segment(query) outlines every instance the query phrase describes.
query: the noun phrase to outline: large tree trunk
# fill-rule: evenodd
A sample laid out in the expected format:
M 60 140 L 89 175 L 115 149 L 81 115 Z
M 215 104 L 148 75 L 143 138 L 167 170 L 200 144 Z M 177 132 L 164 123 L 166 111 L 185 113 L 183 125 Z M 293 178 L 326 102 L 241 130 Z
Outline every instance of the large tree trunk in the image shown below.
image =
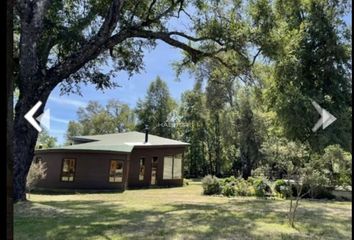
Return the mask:
M 40 115 L 43 111 L 44 107 L 49 95 L 50 91 L 40 96 L 30 91 L 26 91 L 21 93 L 15 109 L 16 113 L 14 121 L 14 178 L 13 182 L 14 194 L 14 202 L 19 201 L 26 200 L 26 178 L 33 159 L 35 146 L 38 135 L 37 130 L 23 117 L 38 101 L 42 101 L 42 105 L 35 114 L 34 118 Z
M 216 139 L 215 144 L 216 144 L 215 148 L 216 162 L 216 175 L 217 177 L 221 177 L 221 163 L 222 159 L 221 152 L 221 147 L 220 130 L 220 122 L 219 115 L 220 114 L 216 113 L 215 118 L 215 134 Z
M 12 187 L 13 171 L 13 146 L 12 142 L 13 136 L 13 63 L 12 65 L 13 57 L 13 11 L 14 1 L 8 0 L 7 3 L 7 27 L 6 50 L 7 48 L 6 57 L 6 63 L 7 93 L 7 138 L 6 136 L 7 142 L 6 158 L 7 162 L 6 175 L 7 196 L 6 207 L 7 211 L 6 224 L 6 239 L 12 239 L 13 235 L 13 200 L 12 196 L 13 191 Z

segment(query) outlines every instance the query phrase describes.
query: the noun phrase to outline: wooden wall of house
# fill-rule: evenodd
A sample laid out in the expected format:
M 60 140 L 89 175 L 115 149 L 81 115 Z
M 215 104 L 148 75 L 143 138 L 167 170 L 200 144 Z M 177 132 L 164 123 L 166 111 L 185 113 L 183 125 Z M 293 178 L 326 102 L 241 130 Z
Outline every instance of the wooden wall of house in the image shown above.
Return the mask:
M 47 165 L 47 173 L 46 178 L 40 181 L 37 185 L 38 188 L 63 189 L 116 189 L 124 189 L 128 170 L 127 171 L 128 166 L 127 161 L 128 154 L 118 154 L 90 152 L 91 153 L 79 152 L 40 152 L 35 155 L 35 158 L 40 157 Z M 72 158 L 76 159 L 75 176 L 73 182 L 65 182 L 61 181 L 61 175 L 62 163 L 64 158 Z M 123 171 L 123 182 L 109 182 L 109 178 L 110 160 L 124 160 Z
M 158 157 L 157 177 L 156 178 L 157 181 L 156 186 L 183 186 L 183 159 L 182 162 L 182 179 L 168 179 L 170 180 L 163 179 L 163 162 L 164 156 L 179 154 L 185 152 L 185 147 L 165 147 L 163 148 L 160 147 L 156 148 L 134 148 L 130 156 L 129 164 L 128 187 L 130 188 L 145 187 L 150 186 L 151 180 L 152 157 Z M 145 157 L 145 171 L 143 181 L 139 180 L 140 162 L 141 157 Z

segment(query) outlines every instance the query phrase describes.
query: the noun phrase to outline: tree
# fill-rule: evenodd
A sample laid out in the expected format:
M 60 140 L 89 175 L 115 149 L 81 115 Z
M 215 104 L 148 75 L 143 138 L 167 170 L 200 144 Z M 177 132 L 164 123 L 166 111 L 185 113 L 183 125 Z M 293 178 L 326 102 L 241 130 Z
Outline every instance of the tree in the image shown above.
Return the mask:
M 31 164 L 38 133 L 23 117 L 39 100 L 43 103 L 39 109 L 38 114 L 42 113 L 50 93 L 58 84 L 64 93 L 80 93 L 80 83 L 86 84 L 91 83 L 96 85 L 97 89 L 113 88 L 117 85 L 110 77 L 119 71 L 127 71 L 131 75 L 143 69 L 143 49 L 155 47 L 157 39 L 185 52 L 184 64 L 191 64 L 209 58 L 213 58 L 223 64 L 228 65 L 218 54 L 227 50 L 245 59 L 249 56 L 242 50 L 246 43 L 245 34 L 238 34 L 237 29 L 243 27 L 240 11 L 242 4 L 238 3 L 229 5 L 227 1 L 193 1 L 175 0 L 171 1 L 161 0 L 142 1 L 138 0 L 126 1 L 122 0 L 100 1 L 91 1 L 77 0 L 66 2 L 55 0 L 28 1 L 22 0 L 17 2 L 14 23 L 15 36 L 18 36 L 14 51 L 14 70 L 15 84 L 19 89 L 20 95 L 15 108 L 14 131 L 14 201 L 24 200 L 26 176 Z M 173 18 L 180 19 L 182 15 L 190 20 L 191 26 L 187 33 L 182 31 L 175 31 L 166 23 Z M 102 73 L 99 68 L 108 59 L 112 60 L 114 67 L 113 71 Z M 225 15 L 229 21 L 224 21 Z
M 268 99 L 268 106 L 277 113 L 280 122 L 284 127 L 284 132 L 289 139 L 303 141 L 308 141 L 312 149 L 321 152 L 327 146 L 331 144 L 340 144 L 346 151 L 351 151 L 351 120 L 352 113 L 351 109 L 352 103 L 351 76 L 351 40 L 350 31 L 342 19 L 348 10 L 348 1 L 276 1 L 273 6 L 264 7 L 260 2 L 264 3 L 267 1 L 257 1 L 254 19 L 265 21 L 270 18 L 272 23 L 264 30 L 269 42 L 260 42 L 265 57 L 272 61 L 273 70 L 272 79 L 267 87 L 265 99 Z M 311 132 L 312 127 L 320 117 L 311 104 L 312 99 L 337 117 L 337 121 L 324 131 Z M 271 10 L 262 17 L 260 12 L 264 13 L 264 9 Z M 269 43 L 278 47 L 268 47 Z
M 45 178 L 47 169 L 46 164 L 41 162 L 42 161 L 37 161 L 39 162 L 34 162 L 32 163 L 28 174 L 26 180 L 26 186 L 28 193 L 28 195 L 40 180 Z
M 80 107 L 77 112 L 78 116 L 78 122 L 72 121 L 69 122 L 67 131 L 66 135 L 68 145 L 71 141 L 71 137 L 81 135 L 92 135 L 105 134 L 128 131 L 129 130 L 133 130 L 135 126 L 135 117 L 134 113 L 127 104 L 112 99 L 110 99 L 105 107 L 100 104 L 96 101 L 89 101 L 86 107 Z
M 74 121 L 69 121 L 66 133 L 66 141 L 65 145 L 70 145 L 72 142 L 72 137 L 77 136 L 83 135 L 83 127 L 81 123 Z
M 256 123 L 255 116 L 252 110 L 248 89 L 245 89 L 245 92 L 240 92 L 239 103 L 239 117 L 237 120 L 237 127 L 239 132 L 240 150 L 240 158 L 242 173 L 242 177 L 246 179 L 251 175 L 251 171 L 255 168 L 261 157 L 261 153 L 260 150 L 262 142 L 261 137 L 257 131 L 256 127 Z
M 266 159 L 265 165 L 272 166 L 276 165 L 278 169 L 285 172 L 285 178 L 287 182 L 287 192 L 290 197 L 290 201 L 288 217 L 289 223 L 291 227 L 295 227 L 295 219 L 300 200 L 311 192 L 316 190 L 316 189 L 327 185 L 329 180 L 326 176 L 322 175 L 320 171 L 314 167 L 311 154 L 308 145 L 297 142 L 290 141 L 287 139 L 274 137 L 265 142 L 262 146 L 262 151 Z
M 321 175 L 322 175 L 329 179 L 329 186 L 334 188 L 337 187 L 345 187 L 352 186 L 352 157 L 351 153 L 345 151 L 338 145 L 330 145 L 325 148 L 323 154 L 318 156 L 318 155 L 313 158 L 312 164 L 314 168 L 318 169 Z
M 188 166 L 188 177 L 199 177 L 204 176 L 210 173 L 206 159 L 206 143 L 207 133 L 206 116 L 205 96 L 201 88 L 201 83 L 197 82 L 194 86 L 193 90 L 184 92 L 182 96 L 181 110 L 180 110 L 182 118 L 181 119 L 181 124 L 180 128 L 182 133 L 182 140 L 186 142 L 190 143 L 185 159 L 185 165 Z
M 50 136 L 48 132 L 47 132 L 44 128 L 40 134 L 39 134 L 36 145 L 36 149 L 42 148 L 44 149 L 48 148 L 52 148 L 56 146 L 57 142 L 57 139 L 54 137 Z
M 142 132 L 145 128 L 145 124 L 149 126 L 149 133 L 158 135 L 158 136 L 171 138 L 174 130 L 170 123 L 169 124 L 171 114 L 173 111 L 177 111 L 177 106 L 175 102 L 171 97 L 168 88 L 167 84 L 158 76 L 150 85 L 146 95 L 145 100 L 139 100 L 137 106 L 136 111 L 138 118 L 137 130 Z

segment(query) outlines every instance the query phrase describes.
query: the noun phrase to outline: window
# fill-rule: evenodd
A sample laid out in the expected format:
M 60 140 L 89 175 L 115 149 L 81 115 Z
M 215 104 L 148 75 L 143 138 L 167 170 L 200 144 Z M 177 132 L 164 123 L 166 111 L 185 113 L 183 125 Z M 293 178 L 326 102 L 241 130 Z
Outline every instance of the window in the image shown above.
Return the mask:
M 163 179 L 181 179 L 182 177 L 182 154 L 176 154 L 178 155 L 170 156 L 166 156 L 165 155 L 164 160 Z
M 164 159 L 164 164 L 163 175 L 163 179 L 172 179 L 172 175 L 173 161 L 173 156 L 165 156 Z
M 179 154 L 177 155 L 174 156 L 173 175 L 173 179 L 181 179 L 182 177 L 182 154 Z
M 63 159 L 62 169 L 61 178 L 62 181 L 67 181 L 71 182 L 74 181 L 75 169 L 75 159 Z
M 109 182 L 122 182 L 123 174 L 123 161 L 113 160 L 111 160 L 110 163 L 109 178 Z
M 139 181 L 143 181 L 144 180 L 145 166 L 145 158 L 141 158 L 139 162 L 140 169 L 139 172 Z
M 151 176 L 151 185 L 155 185 L 156 183 L 157 168 L 158 166 L 158 157 L 153 157 L 152 160 Z

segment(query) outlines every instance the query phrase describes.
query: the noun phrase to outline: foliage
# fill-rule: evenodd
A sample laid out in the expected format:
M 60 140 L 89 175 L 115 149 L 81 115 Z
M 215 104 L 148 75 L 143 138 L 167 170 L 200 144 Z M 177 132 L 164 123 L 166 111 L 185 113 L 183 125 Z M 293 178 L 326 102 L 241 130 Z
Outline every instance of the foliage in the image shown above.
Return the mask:
M 327 185 L 333 187 L 345 187 L 352 186 L 352 157 L 351 153 L 345 151 L 338 145 L 330 145 L 325 148 L 323 154 L 319 156 L 317 154 L 314 158 L 312 163 L 313 167 L 317 169 L 320 175 L 326 177 L 329 182 Z
M 250 176 L 252 170 L 257 164 L 260 159 L 261 138 L 258 134 L 256 128 L 255 118 L 250 103 L 250 98 L 249 93 L 245 92 L 244 91 L 243 95 L 241 91 L 240 104 L 240 116 L 238 120 L 237 128 L 239 129 L 240 149 L 240 161 L 242 165 L 242 177 L 246 179 Z
M 36 149 L 42 148 L 43 149 L 51 148 L 55 147 L 57 143 L 57 139 L 54 137 L 50 136 L 47 130 L 43 129 L 42 128 L 42 132 L 39 134 L 36 145 Z
M 290 192 L 291 190 L 289 185 L 286 181 L 282 179 L 277 179 L 273 184 L 273 188 L 275 193 L 279 195 L 281 197 L 285 198 L 290 196 Z
M 261 178 L 254 178 L 256 179 L 252 179 L 250 182 L 252 185 L 255 191 L 255 195 L 258 197 L 264 197 L 271 194 L 271 188 L 270 186 L 265 179 Z
M 137 104 L 136 113 L 138 117 L 138 123 L 136 128 L 139 132 L 145 129 L 145 125 L 149 125 L 149 133 L 157 135 L 163 137 L 171 138 L 174 131 L 174 125 L 171 125 L 175 119 L 170 119 L 177 116 L 170 115 L 176 112 L 176 105 L 175 101 L 171 98 L 167 84 L 158 76 L 150 85 L 148 89 L 147 94 L 144 100 L 139 100 Z
M 220 184 L 218 178 L 214 176 L 210 175 L 206 175 L 202 180 L 203 194 L 207 195 L 220 194 L 221 190 Z
M 351 37 L 347 34 L 349 30 L 342 18 L 349 11 L 347 1 L 296 1 L 295 5 L 293 1 L 277 1 L 273 3 L 268 3 L 267 7 L 271 12 L 265 16 L 272 15 L 272 23 L 268 27 L 265 36 L 269 36 L 268 40 L 259 44 L 268 49 L 269 42 L 276 44 L 277 51 L 263 53 L 274 62 L 272 76 L 266 87 L 264 98 L 270 108 L 276 112 L 280 123 L 284 128 L 284 135 L 291 140 L 308 141 L 312 149 L 317 152 L 321 152 L 326 146 L 336 143 L 341 145 L 347 151 L 351 150 L 351 114 L 352 97 L 351 84 Z M 337 122 L 325 131 L 312 132 L 311 128 L 318 118 L 318 114 L 311 104 L 312 99 L 337 117 Z
M 244 178 L 239 178 L 237 181 L 235 186 L 236 190 L 237 196 L 255 196 L 256 194 L 255 190 L 250 181 L 246 180 L 242 179 Z
M 71 142 L 71 137 L 75 136 L 86 135 L 93 135 L 113 133 L 126 131 L 133 130 L 135 126 L 135 117 L 134 112 L 130 109 L 128 105 L 116 100 L 112 99 L 108 101 L 107 106 L 102 106 L 99 102 L 95 101 L 89 101 L 86 107 L 80 107 L 77 112 L 78 117 L 78 121 L 69 121 L 68 127 L 66 135 L 67 139 L 67 144 Z
M 37 161 L 39 162 L 34 162 L 32 163 L 28 174 L 26 180 L 26 188 L 29 194 L 32 190 L 40 180 L 44 179 L 46 176 L 47 167 L 46 164 L 41 161 Z
M 187 150 L 185 161 L 185 165 L 187 169 L 188 176 L 193 177 L 205 176 L 207 174 L 212 172 L 207 170 L 211 168 L 207 161 L 206 154 L 207 148 L 206 150 L 207 133 L 206 128 L 207 130 L 206 120 L 207 118 L 206 113 L 205 98 L 201 88 L 201 84 L 197 82 L 194 87 L 192 91 L 187 91 L 182 94 L 182 99 L 180 108 L 181 122 L 177 123 L 177 128 L 181 133 L 181 140 L 190 143 L 190 145 Z
M 225 185 L 222 188 L 221 194 L 224 196 L 229 197 L 235 196 L 236 194 L 236 190 L 234 184 L 235 183 L 229 183 Z

